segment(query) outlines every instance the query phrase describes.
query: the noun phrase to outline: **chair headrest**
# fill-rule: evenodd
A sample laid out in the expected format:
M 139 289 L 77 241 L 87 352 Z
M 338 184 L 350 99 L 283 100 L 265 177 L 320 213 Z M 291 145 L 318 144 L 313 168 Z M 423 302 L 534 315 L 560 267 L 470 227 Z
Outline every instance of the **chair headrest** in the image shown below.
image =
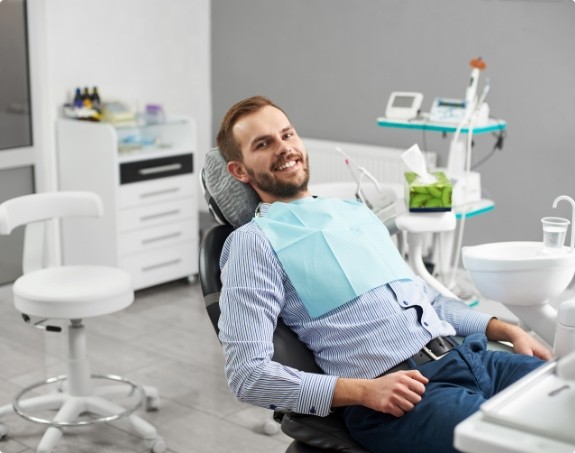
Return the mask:
M 232 225 L 236 229 L 249 222 L 253 217 L 260 200 L 257 194 L 252 187 L 235 179 L 227 170 L 227 163 L 217 147 L 206 153 L 204 166 L 202 170 L 200 179 L 205 198 L 211 213 L 219 223 Z

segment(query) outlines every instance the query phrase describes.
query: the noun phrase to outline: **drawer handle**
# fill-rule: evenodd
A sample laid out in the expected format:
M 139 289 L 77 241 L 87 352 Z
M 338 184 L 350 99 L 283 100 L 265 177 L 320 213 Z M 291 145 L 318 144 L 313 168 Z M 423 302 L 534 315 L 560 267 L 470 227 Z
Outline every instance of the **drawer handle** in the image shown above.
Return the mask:
M 140 198 L 144 198 L 173 193 L 178 192 L 180 189 L 177 187 L 173 187 L 175 188 L 172 188 L 150 192 L 140 194 Z
M 169 216 L 176 215 L 180 213 L 180 209 L 175 209 L 177 210 L 174 210 L 158 213 L 140 217 L 140 221 L 144 222 L 145 221 L 152 220 L 158 218 Z
M 177 259 L 173 260 L 148 266 L 144 267 L 142 267 L 142 271 L 146 272 L 158 269 L 159 268 L 176 265 L 180 263 L 182 259 Z
M 180 232 L 176 232 L 174 233 L 168 234 L 151 238 L 144 239 L 141 241 L 142 245 L 146 245 L 152 243 L 161 241 L 175 238 L 180 237 L 182 233 Z
M 176 171 L 182 169 L 182 163 L 173 163 L 175 164 L 170 164 L 158 166 L 139 169 L 138 173 L 144 176 L 154 174 L 166 172 L 171 171 Z

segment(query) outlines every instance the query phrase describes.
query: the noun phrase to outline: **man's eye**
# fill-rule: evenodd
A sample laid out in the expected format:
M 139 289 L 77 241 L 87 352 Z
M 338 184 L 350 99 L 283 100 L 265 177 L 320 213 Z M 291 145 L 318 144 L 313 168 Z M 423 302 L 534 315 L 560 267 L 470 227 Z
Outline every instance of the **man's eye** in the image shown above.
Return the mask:
M 261 141 L 256 144 L 255 149 L 261 149 L 265 148 L 266 144 L 267 146 L 267 141 Z
M 284 139 L 288 139 L 294 136 L 294 132 L 288 132 L 284 134 Z

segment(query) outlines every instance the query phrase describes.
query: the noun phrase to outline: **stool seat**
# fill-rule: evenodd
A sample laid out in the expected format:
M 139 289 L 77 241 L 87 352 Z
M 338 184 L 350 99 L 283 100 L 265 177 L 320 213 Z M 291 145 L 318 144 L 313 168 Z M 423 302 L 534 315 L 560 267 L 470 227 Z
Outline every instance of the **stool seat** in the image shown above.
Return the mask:
M 21 312 L 31 316 L 36 316 L 54 319 L 81 319 L 114 313 L 130 306 L 134 299 L 133 289 L 130 276 L 126 271 L 111 267 L 87 265 L 70 266 L 46 268 L 30 272 L 20 277 L 14 284 L 13 289 L 15 306 Z

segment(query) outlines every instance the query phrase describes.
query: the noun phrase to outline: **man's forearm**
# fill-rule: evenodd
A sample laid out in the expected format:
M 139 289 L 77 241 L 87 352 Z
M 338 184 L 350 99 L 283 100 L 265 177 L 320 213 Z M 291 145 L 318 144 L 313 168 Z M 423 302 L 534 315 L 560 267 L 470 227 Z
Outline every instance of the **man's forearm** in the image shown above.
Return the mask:
M 488 339 L 494 341 L 506 341 L 513 342 L 513 338 L 519 334 L 518 330 L 522 330 L 518 326 L 507 323 L 496 318 L 492 318 L 489 322 L 486 329 L 485 333 Z
M 337 378 L 332 403 L 332 407 L 337 407 L 353 405 L 364 405 L 363 402 L 365 401 L 366 395 L 369 391 L 369 380 L 363 379 Z
M 485 332 L 488 339 L 495 341 L 507 341 L 512 343 L 515 352 L 539 357 L 545 360 L 552 359 L 552 354 L 550 350 L 518 326 L 504 322 L 496 318 L 492 318 L 488 324 Z

